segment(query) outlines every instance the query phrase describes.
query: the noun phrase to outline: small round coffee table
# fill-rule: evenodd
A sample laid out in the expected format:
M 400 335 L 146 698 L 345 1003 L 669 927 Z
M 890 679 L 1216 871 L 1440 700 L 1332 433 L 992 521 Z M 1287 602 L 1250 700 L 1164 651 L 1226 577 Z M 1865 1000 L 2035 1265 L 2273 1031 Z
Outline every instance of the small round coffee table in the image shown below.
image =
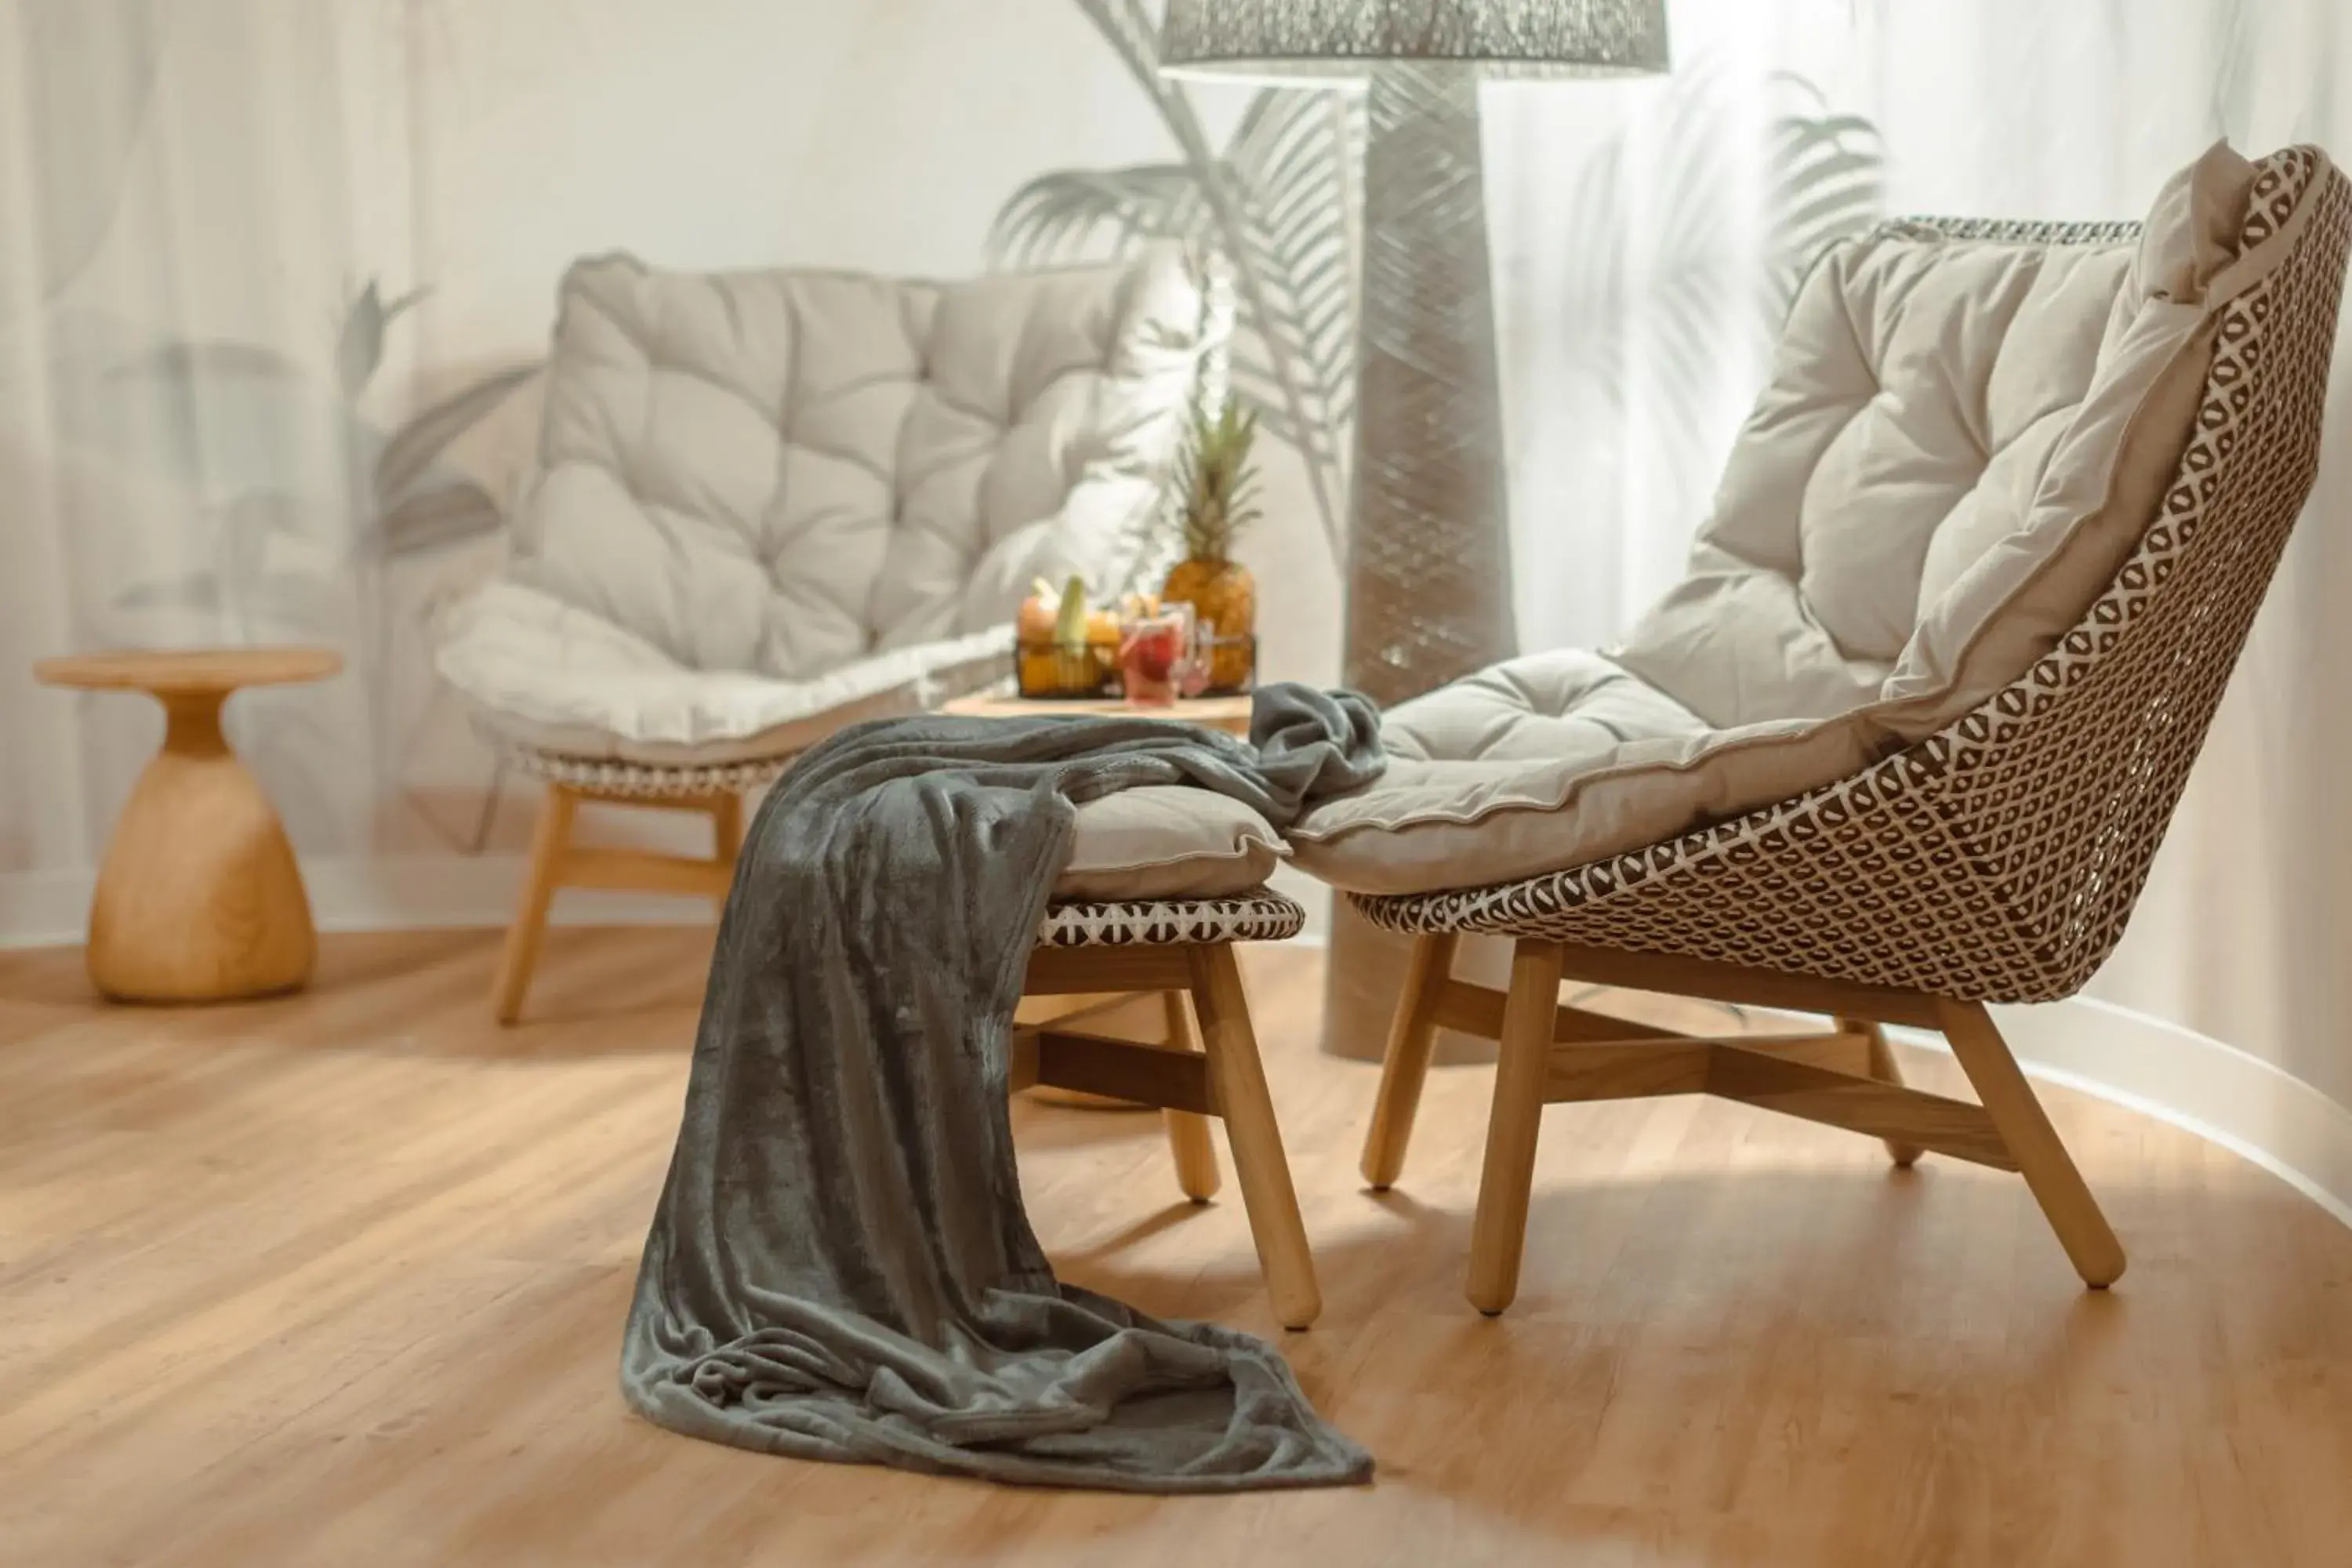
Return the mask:
M 310 977 L 317 946 L 308 900 L 294 855 L 272 805 L 228 745 L 221 728 L 221 708 L 230 694 L 246 686 L 322 680 L 341 669 L 341 655 L 325 647 L 287 647 L 169 651 L 123 650 L 43 659 L 33 671 L 42 683 L 82 689 L 144 691 L 163 704 L 168 721 L 163 747 L 142 773 L 115 828 L 92 900 L 85 962 L 93 983 L 106 996 L 129 1002 L 200 1002 L 247 997 L 298 988 Z
M 1025 699 L 1004 692 L 991 692 L 952 700 L 941 705 L 940 712 L 973 717 L 1097 716 L 1126 716 L 1157 718 L 1189 722 L 1244 736 L 1248 733 L 1253 699 L 1248 693 L 1175 700 L 1172 704 L 1153 705 L 1136 703 L 1120 699 Z

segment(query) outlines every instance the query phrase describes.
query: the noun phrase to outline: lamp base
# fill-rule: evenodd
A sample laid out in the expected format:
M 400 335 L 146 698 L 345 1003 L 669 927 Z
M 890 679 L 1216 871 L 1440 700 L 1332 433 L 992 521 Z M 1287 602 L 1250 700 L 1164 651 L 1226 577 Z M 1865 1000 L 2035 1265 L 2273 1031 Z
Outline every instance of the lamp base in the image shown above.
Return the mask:
M 1477 83 L 1468 73 L 1384 65 L 1370 77 L 1365 183 L 1365 233 L 1350 549 L 1347 568 L 1343 679 L 1387 707 L 1516 654 L 1502 420 L 1483 192 Z M 1403 970 L 1404 940 L 1378 931 L 1336 900 L 1326 980 L 1324 1050 L 1346 1058 L 1379 1057 Z M 1491 1045 L 1464 1041 L 1463 1050 L 1490 1056 Z
M 1483 193 L 1477 83 L 1466 73 L 1385 65 L 1370 77 L 1351 530 L 1343 668 L 1346 680 L 1386 707 L 1515 653 L 1503 435 Z

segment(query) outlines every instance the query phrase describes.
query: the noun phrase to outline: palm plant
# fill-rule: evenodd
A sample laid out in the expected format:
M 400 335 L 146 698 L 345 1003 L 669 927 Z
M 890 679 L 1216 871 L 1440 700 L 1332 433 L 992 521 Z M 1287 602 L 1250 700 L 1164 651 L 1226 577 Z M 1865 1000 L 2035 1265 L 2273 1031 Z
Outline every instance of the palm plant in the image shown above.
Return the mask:
M 1000 261 L 1018 266 L 1120 254 L 1143 241 L 1171 238 L 1219 259 L 1232 276 L 1239 332 L 1231 356 L 1233 383 L 1259 408 L 1267 433 L 1295 447 L 1306 460 L 1312 499 L 1335 557 L 1339 554 L 1346 493 L 1346 438 L 1353 417 L 1355 300 L 1360 210 L 1354 173 L 1364 139 L 1360 101 L 1340 93 L 1268 89 L 1255 95 L 1222 153 L 1212 146 L 1184 90 L 1159 74 L 1156 31 L 1140 0 L 1076 0 L 1160 110 L 1182 161 L 1109 170 L 1066 170 L 1043 174 L 1018 189 L 997 215 L 990 242 Z

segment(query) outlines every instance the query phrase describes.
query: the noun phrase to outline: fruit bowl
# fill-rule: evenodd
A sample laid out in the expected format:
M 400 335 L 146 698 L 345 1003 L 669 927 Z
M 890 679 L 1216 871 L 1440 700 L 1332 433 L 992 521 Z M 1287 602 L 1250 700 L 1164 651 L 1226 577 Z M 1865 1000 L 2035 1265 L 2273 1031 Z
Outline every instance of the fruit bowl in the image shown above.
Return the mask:
M 1015 647 L 1015 688 L 1020 698 L 1036 700 L 1083 700 L 1118 696 L 1119 689 L 1117 645 L 1090 643 L 1073 649 L 1049 639 L 1039 642 L 1022 641 Z

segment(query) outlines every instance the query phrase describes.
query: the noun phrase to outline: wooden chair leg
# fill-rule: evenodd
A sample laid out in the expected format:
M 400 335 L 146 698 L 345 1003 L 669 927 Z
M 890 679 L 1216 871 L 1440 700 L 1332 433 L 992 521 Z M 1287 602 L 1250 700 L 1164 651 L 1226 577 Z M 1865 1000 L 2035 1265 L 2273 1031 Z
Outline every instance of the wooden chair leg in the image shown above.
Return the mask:
M 1939 1000 L 1937 1005 L 1944 1034 L 2080 1277 L 2093 1289 L 2104 1289 L 2124 1273 L 2126 1260 L 2122 1248 L 2031 1087 L 1982 1005 Z
M 494 1012 L 499 1025 L 512 1025 L 518 1020 L 539 952 L 551 902 L 568 846 L 578 798 L 572 790 L 560 784 L 551 784 L 535 830 L 532 853 L 519 908 L 507 933 L 493 989 Z
M 1563 959 L 1559 944 L 1524 937 L 1516 943 L 1500 1038 L 1497 1071 L 1474 1226 L 1467 1296 L 1474 1306 L 1490 1316 L 1510 1306 L 1517 1287 Z
M 713 822 L 715 858 L 731 868 L 740 854 L 742 839 L 742 801 L 739 795 L 730 792 L 711 797 L 708 807 Z
M 1318 1317 L 1322 1300 L 1234 952 L 1229 943 L 1195 946 L 1189 952 L 1192 1001 L 1199 1016 L 1217 1110 L 1224 1121 L 1237 1178 L 1276 1317 L 1288 1329 L 1304 1330 Z
M 1423 934 L 1414 939 L 1386 1047 L 1381 1078 L 1360 1165 L 1362 1175 L 1374 1190 L 1387 1190 L 1401 1173 L 1434 1045 L 1437 1003 L 1449 976 L 1458 939 L 1454 933 Z
M 1869 1065 L 1872 1076 L 1881 1081 L 1899 1087 L 1904 1083 L 1902 1073 L 1881 1025 L 1871 1019 L 1840 1016 L 1835 1021 L 1840 1031 L 1864 1034 L 1869 1038 Z M 1882 1141 L 1895 1164 L 1905 1169 L 1915 1165 L 1923 1152 L 1917 1145 L 1890 1138 Z
M 1194 1203 L 1206 1203 L 1217 1193 L 1222 1180 L 1208 1119 L 1191 1112 L 1171 1110 L 1163 1112 L 1179 1187 Z M 1183 991 L 1162 992 L 1168 1045 L 1193 1052 L 1203 1048 Z

